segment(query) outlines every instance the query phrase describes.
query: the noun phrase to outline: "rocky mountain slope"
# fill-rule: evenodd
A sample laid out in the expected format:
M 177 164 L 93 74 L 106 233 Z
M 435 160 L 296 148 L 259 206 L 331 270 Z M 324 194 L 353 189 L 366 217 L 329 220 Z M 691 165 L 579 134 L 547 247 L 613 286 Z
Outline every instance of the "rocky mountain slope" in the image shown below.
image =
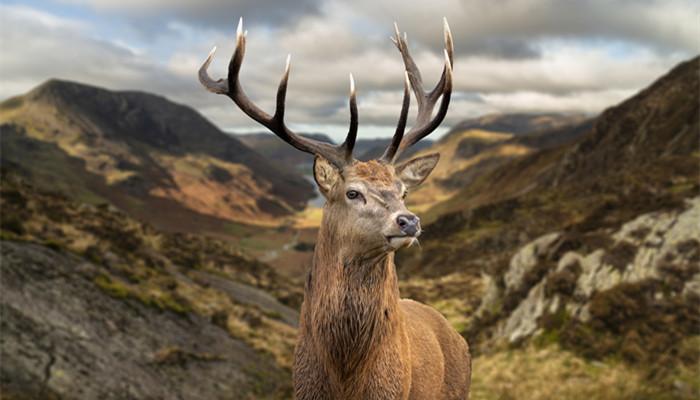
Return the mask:
M 79 200 L 97 203 L 106 201 L 141 219 L 171 230 L 192 229 L 226 231 L 228 222 L 273 223 L 278 218 L 303 208 L 307 199 L 313 196 L 312 186 L 294 171 L 287 171 L 272 164 L 234 138 L 223 133 L 191 108 L 173 103 L 162 97 L 140 92 L 114 92 L 73 82 L 50 80 L 25 95 L 7 100 L 0 105 L 0 125 L 3 153 L 3 165 L 12 166 L 43 188 L 60 191 Z
M 421 239 L 421 250 L 397 255 L 401 274 L 410 280 L 420 280 L 433 291 L 417 291 L 406 282 L 409 293 L 439 307 L 473 343 L 474 350 L 488 358 L 490 353 L 508 349 L 529 349 L 532 344 L 560 348 L 585 359 L 606 363 L 622 362 L 626 369 L 644 378 L 627 398 L 696 398 L 700 393 L 697 379 L 700 350 L 700 268 L 700 112 L 698 108 L 700 88 L 700 57 L 684 62 L 633 97 L 603 112 L 586 132 L 572 142 L 551 146 L 511 160 L 483 174 L 443 203 L 428 212 L 438 216 Z
M 188 234 L 168 234 L 136 221 L 110 206 L 76 203 L 60 195 L 38 190 L 15 174 L 3 172 L 0 205 L 2 209 L 0 249 L 2 253 L 0 289 L 1 323 L 0 391 L 3 398 L 15 399 L 142 398 L 224 399 L 235 398 L 288 398 L 291 383 L 290 366 L 301 294 L 300 289 L 266 265 L 246 258 L 227 243 Z

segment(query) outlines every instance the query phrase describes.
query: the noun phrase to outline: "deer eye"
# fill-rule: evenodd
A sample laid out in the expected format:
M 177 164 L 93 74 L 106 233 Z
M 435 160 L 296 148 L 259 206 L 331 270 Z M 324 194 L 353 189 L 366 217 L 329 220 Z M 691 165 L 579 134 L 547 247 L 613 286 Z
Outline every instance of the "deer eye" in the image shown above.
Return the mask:
M 408 193 L 407 189 L 406 191 L 403 192 L 402 199 L 405 199 Z
M 346 194 L 347 198 L 352 200 L 357 198 L 361 196 L 361 195 L 358 191 L 352 190 L 350 190 L 346 192 Z

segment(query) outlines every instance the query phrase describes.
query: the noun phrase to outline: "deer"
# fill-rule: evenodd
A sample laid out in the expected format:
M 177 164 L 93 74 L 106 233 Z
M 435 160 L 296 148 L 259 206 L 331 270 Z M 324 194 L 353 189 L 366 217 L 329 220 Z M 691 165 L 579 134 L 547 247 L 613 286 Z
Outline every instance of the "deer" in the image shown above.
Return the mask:
M 394 258 L 397 251 L 417 243 L 421 231 L 420 218 L 406 208 L 405 199 L 408 191 L 416 187 L 426 179 L 439 160 L 437 153 L 420 156 L 404 162 L 396 162 L 404 151 L 435 130 L 445 118 L 452 93 L 453 42 L 449 26 L 444 19 L 444 65 L 440 79 L 432 91 L 424 91 L 420 72 L 409 51 L 406 34 L 401 34 L 395 23 L 392 40 L 400 52 L 405 69 L 403 99 L 396 129 L 391 141 L 380 158 L 368 161 L 355 160 L 352 155 L 358 129 L 358 115 L 355 83 L 351 73 L 349 101 L 350 126 L 344 142 L 337 145 L 305 137 L 290 130 L 284 120 L 287 87 L 290 70 L 289 55 L 277 92 L 275 113 L 270 116 L 247 97 L 238 79 L 245 51 L 247 32 L 242 31 L 242 17 L 238 25 L 235 49 L 228 66 L 228 78 L 213 80 L 207 72 L 217 47 L 211 51 L 199 70 L 199 80 L 208 91 L 228 96 L 243 112 L 296 149 L 314 155 L 313 176 L 325 203 L 311 266 L 305 284 L 292 372 L 294 395 L 299 400 L 342 399 L 468 399 L 471 380 L 471 357 L 467 342 L 437 310 L 415 301 L 400 298 L 397 273 Z M 418 107 L 415 124 L 405 133 L 412 91 Z M 433 117 L 433 111 L 439 100 L 441 104 Z

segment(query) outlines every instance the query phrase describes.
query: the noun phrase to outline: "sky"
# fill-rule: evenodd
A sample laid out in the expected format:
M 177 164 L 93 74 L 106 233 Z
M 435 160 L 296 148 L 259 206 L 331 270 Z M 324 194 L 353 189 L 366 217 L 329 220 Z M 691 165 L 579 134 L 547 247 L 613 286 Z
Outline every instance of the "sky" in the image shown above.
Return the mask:
M 23 93 L 50 78 L 67 79 L 116 90 L 142 90 L 162 95 L 174 101 L 192 106 L 224 130 L 246 132 L 265 130 L 240 112 L 227 97 L 206 92 L 197 81 L 197 70 L 214 44 L 219 48 L 209 71 L 214 78 L 223 77 L 234 46 L 237 21 L 243 16 L 247 37 L 247 48 L 240 79 L 250 97 L 263 109 L 273 112 L 276 89 L 288 54 L 292 54 L 286 117 L 289 126 L 298 131 L 326 133 L 339 140 L 348 129 L 348 74 L 353 73 L 357 87 L 361 137 L 391 136 L 400 110 L 403 87 L 403 67 L 399 53 L 389 39 L 395 21 L 407 35 L 409 47 L 421 70 L 426 87 L 432 87 L 440 76 L 443 60 L 443 16 L 448 19 L 455 42 L 454 79 L 455 92 L 442 130 L 461 120 L 491 113 L 516 112 L 569 112 L 595 114 L 641 90 L 678 63 L 700 53 L 700 2 L 693 0 L 559 0 L 357 0 L 353 1 L 325 0 L 37 0 L 23 1 L 1 0 L 0 7 L 0 100 Z

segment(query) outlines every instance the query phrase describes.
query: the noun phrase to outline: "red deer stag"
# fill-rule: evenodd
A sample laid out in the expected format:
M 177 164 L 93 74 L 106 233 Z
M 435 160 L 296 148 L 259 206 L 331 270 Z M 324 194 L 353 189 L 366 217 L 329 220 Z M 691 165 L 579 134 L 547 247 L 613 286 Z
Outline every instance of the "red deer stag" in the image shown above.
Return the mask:
M 407 190 L 420 184 L 437 164 L 439 154 L 426 155 L 395 165 L 400 153 L 436 129 L 445 117 L 451 96 L 453 50 L 451 33 L 444 21 L 445 63 L 440 81 L 431 92 L 424 91 L 421 75 L 407 47 L 406 35 L 401 35 L 397 27 L 393 40 L 406 66 L 402 109 L 393 139 L 380 159 L 363 162 L 352 158 L 358 125 L 355 87 L 351 75 L 349 132 L 344 142 L 337 146 L 303 137 L 291 131 L 284 122 L 285 100 L 289 71 L 289 58 L 278 89 L 275 114 L 269 116 L 247 97 L 238 78 L 245 51 L 246 37 L 239 22 L 236 47 L 228 68 L 228 79 L 213 80 L 207 73 L 214 49 L 199 70 L 199 80 L 209 91 L 229 96 L 242 111 L 297 149 L 315 155 L 314 178 L 326 200 L 311 269 L 306 282 L 293 370 L 295 396 L 300 399 L 468 399 L 471 376 L 471 360 L 467 343 L 436 310 L 417 302 L 400 298 L 394 260 L 394 252 L 416 242 L 421 230 L 419 217 L 407 210 L 404 201 Z M 417 100 L 418 110 L 415 125 L 404 135 L 412 90 Z M 441 104 L 433 117 L 433 110 L 439 99 Z

